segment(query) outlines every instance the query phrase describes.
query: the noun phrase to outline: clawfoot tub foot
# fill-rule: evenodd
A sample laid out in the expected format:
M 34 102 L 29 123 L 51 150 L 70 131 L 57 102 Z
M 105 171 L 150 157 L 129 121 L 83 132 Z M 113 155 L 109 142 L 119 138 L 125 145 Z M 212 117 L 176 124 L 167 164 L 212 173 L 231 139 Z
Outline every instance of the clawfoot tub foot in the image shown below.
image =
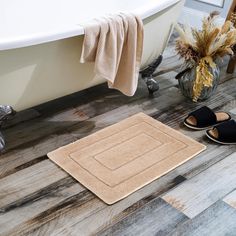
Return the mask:
M 0 129 L 4 121 L 11 117 L 12 116 L 16 113 L 13 109 L 12 107 L 5 105 L 0 105 Z M 5 145 L 5 140 L 3 135 L 0 131 L 0 152 L 4 149 Z
M 147 86 L 149 93 L 152 94 L 160 89 L 159 88 L 158 82 L 153 79 L 153 75 L 158 66 L 161 64 L 163 57 L 161 54 L 157 59 L 153 61 L 150 65 L 141 71 L 140 72 L 142 78 L 145 82 Z

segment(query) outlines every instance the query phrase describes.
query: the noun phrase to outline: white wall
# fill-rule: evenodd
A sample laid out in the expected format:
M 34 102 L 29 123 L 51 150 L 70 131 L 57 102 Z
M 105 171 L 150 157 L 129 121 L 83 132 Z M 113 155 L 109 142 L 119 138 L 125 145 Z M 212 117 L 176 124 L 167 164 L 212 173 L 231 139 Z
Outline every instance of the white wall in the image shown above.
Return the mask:
M 222 24 L 225 20 L 225 16 L 226 18 L 229 9 L 232 2 L 232 0 L 186 0 L 185 6 L 179 19 L 179 22 L 183 24 L 188 24 L 194 27 L 200 28 L 201 26 L 201 21 L 203 17 L 208 15 L 210 12 L 215 11 L 215 10 L 220 12 L 219 23 L 220 24 Z
M 215 5 L 221 7 L 223 6 L 224 2 L 224 0 L 198 0 L 196 1 L 203 2 L 208 4 Z

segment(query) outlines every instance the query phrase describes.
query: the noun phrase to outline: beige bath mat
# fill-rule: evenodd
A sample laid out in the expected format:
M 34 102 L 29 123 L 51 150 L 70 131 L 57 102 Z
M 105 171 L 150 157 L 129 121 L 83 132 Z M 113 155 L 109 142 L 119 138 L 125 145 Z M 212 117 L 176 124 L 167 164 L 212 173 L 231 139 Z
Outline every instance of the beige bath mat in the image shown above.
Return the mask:
M 205 146 L 191 139 L 169 127 L 142 113 L 139 113 L 116 124 L 106 128 L 80 140 L 49 153 L 48 157 L 95 194 L 105 202 L 111 204 L 120 200 L 185 162 L 204 150 Z

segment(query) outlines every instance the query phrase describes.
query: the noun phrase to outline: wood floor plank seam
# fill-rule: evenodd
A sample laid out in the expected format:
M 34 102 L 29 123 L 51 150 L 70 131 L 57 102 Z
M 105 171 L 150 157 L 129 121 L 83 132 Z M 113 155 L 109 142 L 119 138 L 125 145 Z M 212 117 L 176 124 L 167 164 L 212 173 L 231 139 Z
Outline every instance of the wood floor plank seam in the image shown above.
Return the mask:
M 225 196 L 222 198 L 222 201 L 229 205 L 231 207 L 236 210 L 236 188 L 233 190 Z
M 160 198 L 156 198 L 141 208 L 130 217 L 124 219 L 116 224 L 112 225 L 110 228 L 102 230 L 95 235 L 103 236 L 107 236 L 114 235 L 112 236 L 125 235 L 165 235 L 178 225 L 182 223 L 187 221 L 189 219 L 185 215 L 175 209 Z M 173 221 L 173 215 L 178 216 Z M 158 222 L 158 217 L 162 218 L 162 220 Z
M 42 156 L 41 156 L 32 160 L 21 165 L 17 166 L 14 168 L 3 173 L 0 173 L 0 179 L 1 179 L 17 172 L 18 171 L 22 170 L 38 163 L 47 159 L 47 157 L 48 156 L 44 155 Z
M 183 175 L 187 180 L 191 180 L 192 179 L 198 175 L 203 173 L 203 172 L 208 170 L 208 169 L 222 161 L 224 159 L 230 156 L 235 153 L 236 149 L 235 147 L 234 150 L 231 152 L 225 155 L 222 159 L 218 160 L 211 165 L 206 168 L 200 172 L 195 175 L 193 175 L 190 177 L 189 178 L 184 175 Z
M 93 234 L 98 235 L 102 232 L 107 230 L 113 226 L 126 219 L 129 217 L 130 217 L 138 211 L 145 207 L 146 205 L 151 203 L 152 201 L 156 200 L 161 197 L 162 193 L 164 193 L 168 188 L 169 190 L 177 186 L 183 182 L 187 180 L 187 179 L 180 175 L 181 176 L 177 176 L 175 180 L 173 181 L 173 185 L 167 188 L 161 192 L 156 193 L 152 193 L 152 194 L 145 197 L 134 204 L 128 208 L 123 211 L 122 214 L 126 211 L 129 213 L 123 217 L 119 217 L 119 215 L 114 219 L 111 220 L 113 221 L 108 223 L 110 224 L 108 225 L 103 228 L 99 229 Z M 138 205 L 137 210 L 135 206 L 135 205 Z M 133 209 L 134 207 L 134 211 Z
M 133 213 L 132 210 L 137 204 L 139 207 L 143 206 L 143 207 L 151 201 L 160 197 L 162 193 L 166 191 L 168 189 L 170 189 L 181 183 L 187 179 L 182 176 L 177 176 L 177 177 L 173 179 L 173 180 L 169 186 L 165 186 L 165 188 L 160 191 L 159 189 L 155 192 L 150 195 L 146 196 L 133 204 L 126 209 L 122 211 L 121 215 L 128 211 L 128 215 Z M 117 215 L 115 220 L 113 217 L 112 222 L 114 221 L 114 222 L 123 220 L 123 217 L 118 215 Z M 78 224 L 83 221 L 84 221 L 90 217 L 91 216 L 88 216 L 86 217 L 80 221 L 76 222 L 76 224 Z M 105 207 L 110 207 L 106 205 L 103 209 L 102 207 L 99 211 L 95 212 L 98 213 L 104 210 Z M 92 234 L 93 235 L 97 235 L 98 233 L 97 231 Z M 102 231 L 102 227 L 101 229 L 98 229 L 98 231 Z M 136 211 L 135 209 L 134 213 Z M 111 221 L 108 222 L 111 223 Z M 130 210 L 131 208 L 131 212 Z
M 171 182 L 167 182 L 169 183 L 165 185 L 163 185 L 163 188 L 155 188 L 155 192 L 150 195 L 155 194 L 155 196 L 158 196 L 163 192 L 175 185 L 180 183 L 186 179 L 180 176 L 176 176 L 178 177 L 173 178 L 173 181 L 171 177 Z M 108 207 L 110 206 L 104 205 L 99 210 L 94 212 L 93 214 L 98 214 L 103 211 L 110 208 Z M 72 225 L 71 226 L 79 224 L 88 219 L 92 216 L 92 215 L 90 215 L 78 221 Z M 141 199 L 137 202 L 134 203 L 134 205 L 139 205 L 140 205 L 140 201 L 142 206 L 143 199 L 147 199 L 148 196 L 145 196 L 145 197 Z M 123 210 L 121 215 L 122 215 L 124 211 L 127 211 L 127 210 Z M 132 208 L 133 206 L 129 206 Z M 145 205 L 145 200 L 144 203 Z M 129 209 L 128 211 L 129 212 Z
M 200 236 L 204 235 L 209 236 L 218 236 L 225 235 L 234 236 L 236 231 L 236 225 L 234 222 L 236 222 L 236 211 L 232 210 L 231 211 L 231 215 L 232 213 L 234 219 L 231 221 L 235 226 L 229 225 L 224 225 L 225 221 L 226 221 L 231 217 L 223 217 L 223 219 L 219 218 L 224 214 L 217 214 L 217 211 L 213 208 L 216 208 L 218 211 L 217 207 L 219 206 L 222 208 L 226 207 L 225 213 L 228 213 L 229 211 L 230 206 L 226 203 L 221 200 L 219 200 L 213 204 L 202 212 L 193 218 L 192 219 L 190 218 L 176 227 L 174 230 L 167 235 L 165 236 L 188 236 L 192 235 L 196 236 Z M 214 218 L 216 222 L 217 223 L 213 227 L 209 228 L 209 224 L 214 223 Z M 220 229 L 226 232 L 219 232 L 219 227 Z M 200 224 L 195 222 L 200 221 Z M 205 215 L 209 215 L 206 218 Z
M 41 199 L 45 197 L 53 197 L 59 191 L 63 189 L 65 189 L 77 183 L 74 179 L 69 176 L 62 179 L 43 188 L 37 191 L 30 194 L 25 197 L 17 199 L 16 201 L 9 204 L 1 207 L 0 210 L 0 214 L 6 213 L 13 210 L 17 208 L 23 207 L 23 206 L 31 204 L 33 202 L 39 201 Z
M 236 153 L 233 153 L 209 168 L 200 173 L 192 178 L 188 179 L 188 182 L 180 185 L 174 189 L 169 191 L 161 197 L 174 207 L 178 209 L 189 217 L 193 218 L 200 213 L 230 192 L 236 187 L 236 182 L 233 186 L 233 183 L 236 179 L 236 175 L 233 175 L 233 166 L 232 166 L 235 162 Z M 200 190 L 199 186 L 203 181 L 202 176 L 204 176 L 205 181 Z M 213 181 L 208 177 L 214 175 L 214 182 L 210 183 L 209 181 Z M 188 195 L 185 195 L 185 188 L 189 189 L 188 190 Z M 190 190 L 189 185 L 191 184 L 192 188 Z M 208 187 L 206 190 L 203 186 Z M 213 171 L 218 172 L 213 174 Z
M 63 213 L 70 211 L 70 209 L 76 206 L 81 206 L 87 202 L 88 202 L 95 198 L 95 197 L 91 192 L 87 190 L 83 190 L 83 191 L 66 199 L 58 204 L 47 210 L 40 213 L 31 219 L 18 226 L 10 231 L 7 232 L 6 235 L 18 236 L 23 235 L 29 234 L 35 230 L 39 227 L 43 226 L 51 220 Z
M 26 146 L 38 144 L 41 140 L 41 139 L 46 138 L 50 135 L 55 135 L 55 134 L 59 135 L 64 133 L 65 131 L 66 130 L 72 128 L 80 123 L 82 121 L 76 121 L 78 122 L 73 122 L 75 123 L 65 128 L 59 129 L 55 132 L 52 133 L 48 135 L 48 134 L 43 135 L 33 140 L 28 141 L 28 142 L 17 145 L 16 145 L 12 148 L 8 148 L 8 146 L 5 150 L 4 149 L 0 155 L 5 154 L 11 151 L 13 151 Z M 101 112 L 101 114 L 97 114 L 97 115 L 93 117 L 89 117 L 89 118 L 83 121 L 87 122 L 86 121 L 102 114 Z M 116 107 L 112 109 L 108 111 L 111 111 L 117 109 L 117 107 Z M 131 102 L 131 103 L 140 99 L 138 97 L 137 99 Z M 127 104 L 129 104 L 128 102 Z M 4 134 L 4 131 L 3 132 Z
M 232 155 L 236 150 L 235 146 L 234 148 L 229 149 L 232 151 L 227 152 L 225 156 L 222 156 L 222 154 L 219 154 L 220 159 L 219 157 L 216 162 L 209 162 L 211 161 L 202 164 L 202 165 L 197 167 L 198 170 L 201 166 L 205 167 L 203 169 L 195 174 L 192 173 L 194 173 L 194 169 L 193 168 L 190 172 L 186 172 L 186 173 L 182 175 L 188 179 L 190 179 L 204 171 L 214 165 L 222 160 L 228 156 Z M 217 156 L 214 157 L 217 158 Z M 208 164 L 209 163 L 211 164 Z

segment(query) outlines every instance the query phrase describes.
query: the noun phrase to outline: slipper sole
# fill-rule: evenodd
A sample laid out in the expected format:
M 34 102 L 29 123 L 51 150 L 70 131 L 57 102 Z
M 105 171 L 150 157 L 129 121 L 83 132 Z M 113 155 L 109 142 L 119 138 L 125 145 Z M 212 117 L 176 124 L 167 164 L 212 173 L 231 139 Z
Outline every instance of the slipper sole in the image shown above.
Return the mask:
M 222 121 L 219 122 L 215 124 L 205 127 L 200 128 L 198 127 L 193 126 L 189 125 L 185 120 L 187 119 L 183 120 L 185 121 L 183 122 L 185 126 L 191 129 L 196 130 L 200 130 L 198 131 L 208 129 L 220 124 L 224 122 L 226 122 L 232 119 L 230 115 L 231 114 L 229 114 L 225 112 L 229 117 L 229 119 Z
M 185 122 L 183 122 L 185 126 L 191 129 L 200 131 L 203 130 L 208 129 L 214 126 L 214 125 L 206 127 L 201 128 L 189 125 L 189 124 L 184 121 Z
M 206 136 L 211 140 L 219 144 L 228 145 L 235 145 L 236 143 L 236 142 L 232 143 L 222 142 L 214 138 L 210 135 L 209 136 L 208 132 L 206 132 Z

